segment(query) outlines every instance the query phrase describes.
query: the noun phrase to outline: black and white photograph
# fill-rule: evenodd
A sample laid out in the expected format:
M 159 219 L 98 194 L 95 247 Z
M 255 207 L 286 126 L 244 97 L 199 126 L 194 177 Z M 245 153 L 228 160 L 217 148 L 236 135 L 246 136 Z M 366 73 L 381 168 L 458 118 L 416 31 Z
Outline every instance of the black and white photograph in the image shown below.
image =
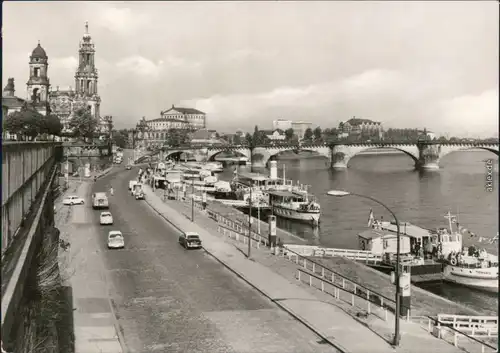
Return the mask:
M 2 235 L 1 353 L 498 353 L 499 157 L 499 9 L 496 1 L 227 1 L 7 1 L 2 4 Z

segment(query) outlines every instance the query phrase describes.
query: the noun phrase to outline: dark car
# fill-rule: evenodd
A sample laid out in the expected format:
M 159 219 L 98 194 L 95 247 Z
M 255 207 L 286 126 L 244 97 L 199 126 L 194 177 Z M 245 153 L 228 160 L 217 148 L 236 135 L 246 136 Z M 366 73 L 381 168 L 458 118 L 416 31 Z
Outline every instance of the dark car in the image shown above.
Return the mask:
M 180 235 L 179 239 L 179 243 L 184 247 L 187 249 L 192 248 L 200 248 L 202 247 L 202 243 L 199 234 L 194 232 L 188 232 Z

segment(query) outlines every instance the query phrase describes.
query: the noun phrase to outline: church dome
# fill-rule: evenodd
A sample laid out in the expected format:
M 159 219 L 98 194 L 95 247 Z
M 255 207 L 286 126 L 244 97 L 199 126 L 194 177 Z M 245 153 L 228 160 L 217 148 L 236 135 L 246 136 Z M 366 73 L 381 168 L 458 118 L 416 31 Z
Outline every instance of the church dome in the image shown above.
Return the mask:
M 33 58 L 47 59 L 48 58 L 44 49 L 41 47 L 40 42 L 38 45 L 33 51 L 31 55 L 32 59 Z

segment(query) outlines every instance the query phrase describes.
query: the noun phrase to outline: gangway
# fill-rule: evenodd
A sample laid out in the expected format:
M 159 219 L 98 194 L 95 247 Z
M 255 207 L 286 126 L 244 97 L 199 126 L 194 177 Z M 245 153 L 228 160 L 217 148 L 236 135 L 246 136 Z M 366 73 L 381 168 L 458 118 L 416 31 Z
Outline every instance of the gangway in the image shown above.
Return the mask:
M 286 244 L 284 247 L 301 255 L 301 256 L 324 257 L 341 257 L 357 261 L 361 261 L 372 264 L 382 262 L 382 256 L 374 254 L 370 251 L 366 250 L 344 249 L 336 248 L 325 248 L 317 246 L 307 245 Z
M 442 314 L 438 314 L 438 322 L 444 325 L 452 327 L 473 337 L 483 336 L 492 337 L 498 337 L 498 316 L 472 316 L 464 315 Z

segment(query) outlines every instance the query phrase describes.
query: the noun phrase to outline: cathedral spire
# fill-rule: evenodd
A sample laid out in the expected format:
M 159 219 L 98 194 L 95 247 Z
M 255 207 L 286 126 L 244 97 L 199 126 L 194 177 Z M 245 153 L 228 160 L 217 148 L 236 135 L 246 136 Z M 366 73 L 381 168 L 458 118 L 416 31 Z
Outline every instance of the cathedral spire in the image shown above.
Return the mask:
M 85 34 L 89 34 L 88 29 L 88 21 L 86 21 L 85 24 Z

